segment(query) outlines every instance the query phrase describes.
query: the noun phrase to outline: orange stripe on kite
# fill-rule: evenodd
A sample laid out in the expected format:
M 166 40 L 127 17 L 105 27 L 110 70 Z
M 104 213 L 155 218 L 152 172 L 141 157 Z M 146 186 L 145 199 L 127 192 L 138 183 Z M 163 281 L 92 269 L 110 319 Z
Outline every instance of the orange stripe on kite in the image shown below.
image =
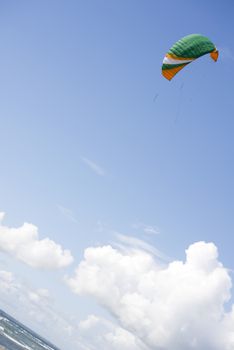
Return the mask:
M 186 64 L 184 64 L 182 65 L 174 68 L 168 69 L 166 69 L 162 70 L 162 74 L 166 79 L 171 80 L 180 70 L 186 66 Z

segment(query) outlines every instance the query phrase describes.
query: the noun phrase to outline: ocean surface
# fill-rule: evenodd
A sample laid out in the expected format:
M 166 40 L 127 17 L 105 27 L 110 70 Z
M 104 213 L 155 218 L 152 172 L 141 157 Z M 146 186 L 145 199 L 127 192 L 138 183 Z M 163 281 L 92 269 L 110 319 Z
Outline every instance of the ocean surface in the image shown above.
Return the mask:
M 61 350 L 55 346 L 31 330 L 1 310 L 0 311 L 0 350 Z

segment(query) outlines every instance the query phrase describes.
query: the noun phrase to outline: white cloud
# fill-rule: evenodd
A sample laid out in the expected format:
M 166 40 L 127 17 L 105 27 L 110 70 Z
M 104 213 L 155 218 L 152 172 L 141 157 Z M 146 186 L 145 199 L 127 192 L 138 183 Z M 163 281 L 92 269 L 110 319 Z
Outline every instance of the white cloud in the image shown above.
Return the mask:
M 4 212 L 0 212 L 0 225 L 3 220 L 5 216 L 5 213 Z
M 98 175 L 100 176 L 104 176 L 105 174 L 105 172 L 103 168 L 91 160 L 85 157 L 81 157 L 82 161 L 87 165 L 88 165 L 90 169 Z
M 121 327 L 115 323 L 103 318 L 99 317 L 95 315 L 89 315 L 87 318 L 79 323 L 79 332 L 84 345 L 86 345 L 87 349 L 118 350 L 147 350 L 143 343 L 137 339 L 134 335 Z
M 186 262 L 174 261 L 163 267 L 159 264 L 152 255 L 145 251 L 135 250 L 122 251 L 109 246 L 90 248 L 86 249 L 83 260 L 79 265 L 73 278 L 67 279 L 68 284 L 73 292 L 92 296 L 114 316 L 124 330 L 129 332 L 133 335 L 135 340 L 140 340 L 145 344 L 145 349 L 154 350 L 186 350 L 190 349 L 207 350 L 234 350 L 234 310 L 229 312 L 224 310 L 225 303 L 230 301 L 231 279 L 227 271 L 218 260 L 217 247 L 212 243 L 198 242 L 191 245 L 186 251 Z M 109 348 L 114 348 L 115 336 L 113 334 L 107 337 L 112 344 Z
M 99 318 L 97 316 L 93 315 L 89 315 L 88 318 L 79 322 L 79 328 L 81 331 L 85 331 L 88 330 L 94 326 L 99 322 Z
M 19 260 L 35 268 L 56 269 L 65 267 L 72 263 L 73 258 L 69 250 L 63 250 L 61 246 L 48 238 L 43 239 L 39 241 L 38 232 L 38 228 L 34 225 L 28 223 L 24 223 L 21 227 L 17 228 L 13 228 L 1 225 L 0 226 L 0 250 L 6 253 L 10 254 Z
M 139 343 L 135 336 L 114 323 L 110 321 L 95 315 L 89 315 L 86 319 L 79 322 L 76 317 L 69 317 L 61 313 L 55 306 L 54 300 L 47 289 L 41 288 L 37 289 L 30 287 L 26 284 L 21 282 L 9 271 L 0 270 L 0 307 L 14 317 L 63 349 L 86 350 L 94 350 L 98 349 L 107 350 L 146 350 Z
M 144 348 L 144 349 L 146 348 L 142 346 L 144 345 L 139 343 L 132 333 L 131 333 L 120 327 L 115 327 L 115 329 L 105 334 L 104 337 L 105 342 L 108 347 L 105 349 L 110 350 L 108 349 L 117 350 L 140 350 Z
M 10 290 L 12 285 L 13 279 L 13 274 L 11 272 L 3 270 L 0 270 L 0 290 L 4 290 L 6 292 Z
M 50 300 L 50 295 L 48 290 L 46 289 L 36 289 L 38 290 L 34 291 L 29 290 L 28 293 L 28 297 L 30 301 L 35 303 L 39 303 L 44 300 L 46 300 L 44 301 Z

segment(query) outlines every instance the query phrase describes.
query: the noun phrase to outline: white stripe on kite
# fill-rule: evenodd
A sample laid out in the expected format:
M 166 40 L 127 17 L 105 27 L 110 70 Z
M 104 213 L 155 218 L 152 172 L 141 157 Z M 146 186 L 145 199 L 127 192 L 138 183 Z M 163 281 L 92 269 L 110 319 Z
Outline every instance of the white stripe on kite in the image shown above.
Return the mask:
M 176 64 L 181 64 L 188 63 L 193 61 L 193 59 L 177 60 L 178 59 L 168 58 L 166 55 L 163 60 L 163 64 L 167 64 L 171 65 Z

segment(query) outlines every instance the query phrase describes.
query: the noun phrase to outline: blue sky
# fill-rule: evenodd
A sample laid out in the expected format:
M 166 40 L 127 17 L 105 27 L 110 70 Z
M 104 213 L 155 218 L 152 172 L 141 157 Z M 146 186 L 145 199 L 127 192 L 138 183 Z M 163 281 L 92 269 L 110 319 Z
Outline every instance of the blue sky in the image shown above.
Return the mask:
M 1 253 L 2 270 L 11 271 L 21 282 L 26 281 L 30 288 L 46 289 L 63 313 L 81 320 L 94 313 L 110 318 L 107 304 L 100 308 L 98 298 L 74 295 L 64 282 L 64 276 L 72 276 L 76 266 L 82 261 L 85 248 L 121 244 L 142 246 L 146 243 L 174 260 L 185 260 L 185 250 L 196 241 L 214 242 L 219 251 L 219 259 L 229 270 L 234 268 L 232 254 L 234 225 L 233 134 L 234 123 L 233 74 L 234 51 L 233 42 L 233 1 L 188 1 L 166 2 L 161 0 L 133 1 L 90 1 L 0 1 L 0 89 L 1 161 L 0 184 L 1 211 L 6 213 L 3 224 L 9 228 L 22 226 L 25 221 L 38 227 L 40 240 L 48 238 L 70 252 L 73 257 L 73 265 L 66 264 L 58 271 L 30 267 L 17 251 Z M 162 58 L 176 40 L 190 33 L 200 33 L 211 38 L 220 51 L 219 61 L 215 64 L 206 56 L 188 66 L 169 83 L 161 75 Z M 43 328 L 26 315 L 23 321 L 43 332 Z M 55 330 L 52 339 L 59 346 L 64 347 Z M 87 349 L 98 348 L 92 335 L 92 345 L 85 345 Z M 124 328 L 121 316 L 116 315 L 123 329 L 131 330 L 131 325 Z M 10 300 L 7 311 L 14 311 L 14 300 Z M 150 349 L 150 341 L 143 337 L 141 341 Z M 74 350 L 81 349 L 83 345 L 73 345 Z M 20 312 L 15 311 L 15 316 L 20 318 Z

